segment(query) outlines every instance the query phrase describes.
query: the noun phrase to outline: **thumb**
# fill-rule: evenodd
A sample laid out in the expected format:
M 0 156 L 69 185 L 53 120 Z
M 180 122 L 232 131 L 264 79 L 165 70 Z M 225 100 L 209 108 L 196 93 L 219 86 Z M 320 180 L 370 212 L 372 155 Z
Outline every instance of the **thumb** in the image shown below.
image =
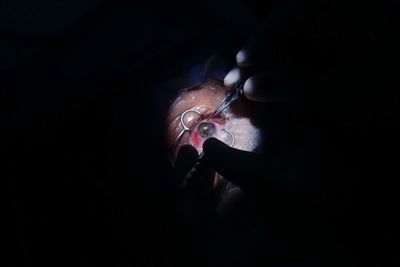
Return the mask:
M 250 189 L 258 183 L 261 178 L 260 175 L 264 175 L 260 168 L 264 165 L 261 156 L 255 153 L 240 150 L 233 148 L 214 138 L 208 138 L 203 145 L 204 156 L 203 160 L 207 161 L 213 168 L 217 172 L 225 178 L 243 189 Z

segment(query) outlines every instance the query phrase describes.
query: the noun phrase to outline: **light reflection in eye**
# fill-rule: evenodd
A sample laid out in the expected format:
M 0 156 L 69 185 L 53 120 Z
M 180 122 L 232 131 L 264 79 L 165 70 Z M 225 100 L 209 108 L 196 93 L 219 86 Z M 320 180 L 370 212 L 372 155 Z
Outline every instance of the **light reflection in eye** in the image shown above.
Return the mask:
M 213 123 L 207 122 L 201 122 L 197 127 L 196 129 L 200 137 L 204 138 L 208 138 L 214 135 L 215 135 L 216 131 L 216 127 Z

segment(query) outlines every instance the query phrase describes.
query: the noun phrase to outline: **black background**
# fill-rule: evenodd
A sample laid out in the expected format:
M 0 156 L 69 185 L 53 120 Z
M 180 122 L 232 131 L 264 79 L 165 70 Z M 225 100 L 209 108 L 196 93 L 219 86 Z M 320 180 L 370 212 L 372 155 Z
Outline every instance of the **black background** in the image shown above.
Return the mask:
M 264 8 L 256 1 L 150 1 L 138 3 L 131 1 L 93 1 L 3 1 L 1 11 L 0 53 L 1 131 L 1 176 L 5 195 L 3 215 L 6 249 L 5 266 L 100 266 L 174 266 L 176 236 L 168 230 L 173 216 L 169 213 L 166 175 L 168 164 L 162 148 L 163 117 L 175 92 L 165 89 L 164 81 L 185 75 L 185 70 L 217 52 L 226 58 L 228 66 L 233 65 L 235 52 L 244 44 L 262 15 L 281 3 L 277 1 L 264 3 Z M 328 82 L 327 87 L 338 86 L 338 104 L 346 107 L 331 117 L 318 117 L 311 122 L 328 146 L 337 152 L 337 160 L 332 163 L 335 178 L 322 198 L 319 211 L 358 266 L 389 266 L 396 261 L 397 200 L 398 158 L 398 69 L 399 50 L 392 41 L 398 39 L 397 9 L 395 1 L 378 2 L 379 12 L 354 1 L 347 13 L 357 21 L 364 13 L 370 16 L 370 25 L 354 32 L 373 32 L 372 38 L 355 37 L 357 44 L 354 49 L 362 55 L 345 72 L 347 77 Z M 336 54 L 328 52 L 322 65 L 326 68 L 336 67 Z M 382 20 L 391 22 L 392 28 L 379 28 Z M 301 59 L 304 50 L 299 43 L 296 55 Z M 317 64 L 321 54 L 306 59 Z

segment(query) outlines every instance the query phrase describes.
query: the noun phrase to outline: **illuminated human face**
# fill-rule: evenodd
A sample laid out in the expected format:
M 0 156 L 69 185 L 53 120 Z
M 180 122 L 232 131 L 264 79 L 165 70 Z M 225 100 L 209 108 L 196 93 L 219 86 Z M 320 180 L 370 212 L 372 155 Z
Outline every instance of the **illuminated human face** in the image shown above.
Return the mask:
M 260 130 L 251 122 L 251 116 L 247 111 L 245 105 L 239 100 L 216 117 L 208 121 L 207 119 L 226 95 L 228 90 L 221 82 L 215 81 L 210 81 L 181 92 L 171 105 L 167 119 L 167 144 L 171 147 L 174 158 L 180 146 L 187 144 L 194 146 L 200 154 L 202 151 L 202 146 L 205 140 L 210 137 L 214 137 L 234 147 L 242 150 L 251 151 L 261 143 L 261 137 Z M 212 129 L 212 136 L 203 135 L 202 129 L 204 129 L 204 121 L 208 123 Z M 184 128 L 181 122 L 181 115 L 184 114 L 183 119 L 184 124 L 191 129 L 186 132 L 178 139 L 177 138 Z
M 208 81 L 198 86 L 184 90 L 179 94 L 170 107 L 167 119 L 167 135 L 166 139 L 167 145 L 171 150 L 171 156 L 174 160 L 179 149 L 182 145 L 189 144 L 195 147 L 200 155 L 203 143 L 210 135 L 203 138 L 198 126 L 205 122 L 212 124 L 213 130 L 212 136 L 238 149 L 248 151 L 252 151 L 261 144 L 261 130 L 252 123 L 253 116 L 244 102 L 240 99 L 235 102 L 220 114 L 211 120 L 207 120 L 209 116 L 226 95 L 228 91 L 221 81 Z M 214 180 L 214 188 L 228 185 L 221 176 L 217 174 Z M 186 131 L 181 137 L 177 138 L 184 128 L 181 122 L 181 115 L 186 113 L 183 122 L 190 130 Z M 232 141 L 232 136 L 234 139 L 234 144 Z

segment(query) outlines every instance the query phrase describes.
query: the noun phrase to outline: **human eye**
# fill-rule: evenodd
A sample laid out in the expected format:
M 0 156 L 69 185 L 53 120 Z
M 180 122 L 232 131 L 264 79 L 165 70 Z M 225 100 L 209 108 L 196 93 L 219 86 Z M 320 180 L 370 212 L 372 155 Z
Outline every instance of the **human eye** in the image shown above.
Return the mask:
M 242 108 L 234 110 L 230 108 L 225 110 L 217 116 L 209 119 L 211 114 L 226 95 L 228 89 L 224 87 L 222 83 L 218 81 L 209 81 L 193 89 L 180 93 L 171 106 L 167 119 L 167 144 L 170 148 L 171 152 L 174 158 L 180 146 L 187 144 L 191 145 L 197 149 L 201 154 L 204 141 L 211 137 L 216 138 L 229 145 L 241 149 L 251 151 L 254 147 L 258 146 L 261 140 L 260 135 L 260 130 L 252 124 L 250 118 Z M 234 104 L 241 106 L 240 100 Z

